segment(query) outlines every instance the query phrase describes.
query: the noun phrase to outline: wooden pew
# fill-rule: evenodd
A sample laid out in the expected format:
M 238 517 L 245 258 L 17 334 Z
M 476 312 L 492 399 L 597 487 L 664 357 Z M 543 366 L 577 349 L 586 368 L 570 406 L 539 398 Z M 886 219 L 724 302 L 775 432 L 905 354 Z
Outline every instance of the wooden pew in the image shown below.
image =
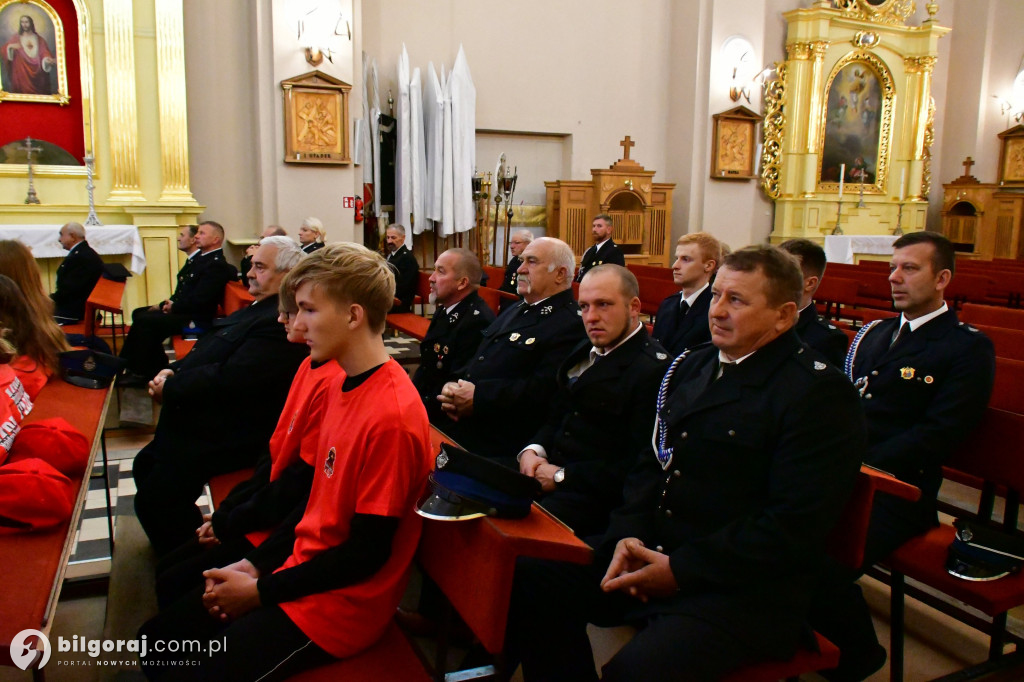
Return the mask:
M 0 585 L 5 586 L 0 591 L 0 665 L 13 665 L 10 646 L 15 635 L 23 629 L 36 629 L 49 636 L 68 563 L 88 491 L 89 477 L 102 442 L 104 424 L 111 394 L 110 388 L 99 390 L 81 388 L 57 379 L 44 387 L 37 397 L 32 411 L 23 423 L 27 424 L 51 417 L 62 417 L 92 441 L 90 455 L 83 475 L 71 480 L 78 492 L 71 518 L 64 524 L 52 529 L 37 532 L 0 535 Z

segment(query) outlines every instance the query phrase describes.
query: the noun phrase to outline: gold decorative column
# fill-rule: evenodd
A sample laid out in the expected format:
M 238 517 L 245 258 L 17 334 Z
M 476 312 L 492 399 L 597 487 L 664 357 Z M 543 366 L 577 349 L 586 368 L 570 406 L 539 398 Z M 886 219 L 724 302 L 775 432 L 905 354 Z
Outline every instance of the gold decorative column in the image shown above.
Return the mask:
M 182 0 L 155 0 L 157 30 L 156 34 L 162 186 L 159 202 L 193 202 L 194 198 L 190 190 L 186 101 L 186 82 L 184 64 L 183 8 Z
M 920 198 L 927 195 L 924 179 L 926 174 L 923 166 L 929 121 L 931 82 L 932 74 L 937 58 L 933 56 L 916 56 L 905 58 L 904 63 L 906 73 L 908 97 L 907 118 L 907 129 L 910 134 L 904 138 L 910 144 L 906 151 L 911 182 L 908 186 L 908 193 L 911 198 Z
M 132 0 L 105 0 L 103 8 L 106 57 L 112 186 L 109 199 L 113 201 L 144 201 L 145 197 L 140 190 L 138 160 L 138 124 L 135 80 L 136 76 L 133 23 Z

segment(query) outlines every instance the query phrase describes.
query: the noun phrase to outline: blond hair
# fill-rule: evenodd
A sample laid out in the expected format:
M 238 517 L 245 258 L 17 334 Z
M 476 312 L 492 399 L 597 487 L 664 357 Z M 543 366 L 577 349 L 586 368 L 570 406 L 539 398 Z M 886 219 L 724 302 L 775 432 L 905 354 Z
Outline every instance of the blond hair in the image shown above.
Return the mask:
M 309 283 L 337 305 L 357 304 L 364 309 L 368 325 L 374 333 L 383 333 L 386 316 L 393 305 L 396 285 L 395 276 L 383 256 L 360 245 L 349 242 L 337 242 L 324 247 L 301 259 L 282 282 L 282 291 L 291 296 L 305 283 Z
M 692 233 L 684 234 L 677 240 L 677 245 L 681 245 L 696 244 L 700 250 L 702 261 L 714 260 L 717 266 L 721 264 L 723 256 L 722 245 L 720 241 L 709 233 L 702 231 Z

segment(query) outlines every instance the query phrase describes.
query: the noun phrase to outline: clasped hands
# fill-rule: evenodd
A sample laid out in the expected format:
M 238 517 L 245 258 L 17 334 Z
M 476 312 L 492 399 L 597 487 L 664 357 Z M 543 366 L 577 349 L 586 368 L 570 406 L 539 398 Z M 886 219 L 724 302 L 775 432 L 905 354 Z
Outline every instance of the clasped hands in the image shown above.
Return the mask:
M 473 383 L 461 379 L 456 382 L 449 382 L 444 385 L 441 392 L 437 397 L 442 409 L 453 421 L 457 421 L 461 418 L 470 416 L 473 411 L 473 404 L 475 387 Z
M 174 375 L 174 371 L 170 369 L 163 369 L 148 383 L 148 394 L 158 403 L 162 402 L 162 397 L 165 381 L 170 377 Z
M 551 464 L 545 459 L 541 457 L 532 449 L 527 449 L 522 452 L 519 461 L 520 473 L 527 476 L 537 479 L 541 486 L 543 492 L 553 492 L 557 486 L 554 480 L 554 474 L 560 469 L 557 465 Z
M 204 606 L 212 617 L 221 621 L 235 620 L 260 605 L 257 583 L 259 572 L 249 560 L 243 559 L 235 563 L 221 568 L 205 570 L 203 574 L 205 581 L 205 590 L 202 598 Z
M 605 593 L 621 590 L 645 603 L 651 598 L 668 596 L 678 591 L 678 585 L 670 567 L 668 555 L 646 548 L 638 538 L 626 538 L 618 542 L 610 564 L 600 584 Z

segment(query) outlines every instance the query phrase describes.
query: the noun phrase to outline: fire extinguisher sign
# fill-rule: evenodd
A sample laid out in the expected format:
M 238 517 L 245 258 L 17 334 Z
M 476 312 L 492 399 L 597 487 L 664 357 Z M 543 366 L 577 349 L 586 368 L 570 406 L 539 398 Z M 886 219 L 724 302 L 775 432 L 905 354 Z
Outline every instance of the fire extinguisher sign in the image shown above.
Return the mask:
M 349 209 L 354 208 L 355 204 L 355 197 L 351 196 L 344 196 L 343 199 L 343 208 Z

